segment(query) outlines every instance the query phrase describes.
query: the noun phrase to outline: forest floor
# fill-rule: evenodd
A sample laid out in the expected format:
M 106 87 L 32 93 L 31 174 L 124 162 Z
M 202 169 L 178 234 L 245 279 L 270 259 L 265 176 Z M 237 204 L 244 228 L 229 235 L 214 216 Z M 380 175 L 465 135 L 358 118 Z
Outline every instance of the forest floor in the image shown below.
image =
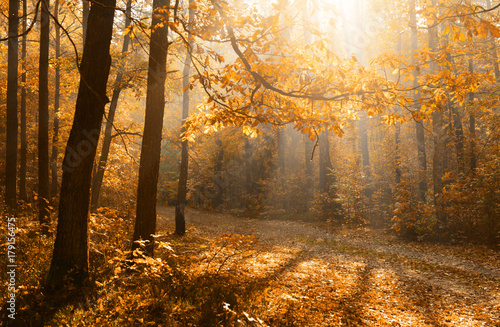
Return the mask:
M 186 209 L 187 233 L 182 239 L 171 235 L 166 237 L 181 261 L 185 258 L 193 274 L 208 273 L 213 275 L 232 276 L 233 280 L 246 281 L 238 298 L 225 304 L 225 309 L 233 313 L 241 323 L 253 325 L 292 326 L 500 326 L 500 252 L 496 249 L 475 245 L 458 245 L 404 241 L 389 232 L 365 228 L 336 228 L 324 223 L 302 222 L 254 218 L 242 218 L 227 214 L 217 214 Z M 159 234 L 173 231 L 174 207 L 159 207 Z
M 30 231 L 36 229 L 36 220 L 21 215 L 17 221 L 19 232 L 16 237 L 16 288 L 16 320 L 6 318 L 7 280 L 0 293 L 3 306 L 1 320 L 12 326 L 309 326 L 500 326 L 500 251 L 481 245 L 417 242 L 403 240 L 387 230 L 333 226 L 325 223 L 286 220 L 286 215 L 261 216 L 250 218 L 186 209 L 187 233 L 181 237 L 174 235 L 174 207 L 158 207 L 157 246 L 154 257 L 145 257 L 139 251 L 129 252 L 134 216 L 104 207 L 90 219 L 90 280 L 83 288 L 76 288 L 71 284 L 60 293 L 43 287 L 48 270 L 53 246 L 53 237 L 46 238 Z M 1 251 L 7 251 L 4 243 Z

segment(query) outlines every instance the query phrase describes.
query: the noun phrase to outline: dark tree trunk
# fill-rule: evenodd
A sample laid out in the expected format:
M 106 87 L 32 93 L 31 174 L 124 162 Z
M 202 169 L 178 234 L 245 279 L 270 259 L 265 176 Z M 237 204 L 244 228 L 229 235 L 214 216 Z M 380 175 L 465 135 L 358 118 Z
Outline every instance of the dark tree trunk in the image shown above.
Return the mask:
M 180 235 L 185 235 L 185 207 L 187 203 L 186 199 L 187 191 L 188 167 L 188 141 L 184 140 L 182 143 L 181 160 L 180 171 L 177 194 L 177 200 L 175 212 L 175 234 Z M 190 52 L 192 49 L 192 37 L 189 35 L 189 43 L 186 54 L 183 71 L 183 96 L 182 119 L 183 125 L 189 114 L 189 105 L 190 99 L 189 90 L 190 92 L 189 83 L 189 78 L 191 62 Z M 189 3 L 189 24 L 192 23 L 194 12 L 192 8 L 194 1 L 190 0 Z M 184 127 L 181 128 L 181 135 L 186 131 Z
M 319 190 L 322 192 L 327 192 L 330 188 L 332 180 L 331 175 L 331 171 L 333 167 L 331 162 L 330 155 L 330 148 L 328 131 L 325 131 L 320 134 L 319 143 Z
M 421 119 L 417 119 L 415 125 L 417 145 L 418 169 L 418 181 L 419 197 L 421 201 L 425 201 L 428 186 L 427 183 L 427 159 L 425 141 L 424 124 Z M 417 30 L 416 11 L 415 7 L 416 0 L 410 0 L 410 19 L 411 31 L 412 53 L 412 58 L 411 63 L 415 66 L 415 60 L 414 55 L 416 54 L 418 45 L 418 37 Z M 414 72 L 415 77 L 412 85 L 416 88 L 417 84 L 416 72 Z M 416 92 L 414 95 L 414 100 L 417 104 L 418 99 Z
M 115 79 L 115 84 L 107 117 L 105 130 L 102 148 L 99 160 L 95 168 L 95 172 L 92 179 L 91 198 L 91 211 L 94 212 L 97 210 L 102 183 L 107 163 L 112 139 L 112 132 L 114 121 L 114 119 L 120 94 L 123 87 L 121 85 L 124 73 L 120 69 Z M 126 14 L 124 30 L 130 25 L 131 7 L 133 1 L 127 0 Z M 128 52 L 128 48 L 130 43 L 130 37 L 128 33 L 124 37 L 122 49 L 122 55 L 124 55 Z
M 48 80 L 50 28 L 50 13 L 49 15 L 50 0 L 42 0 L 40 39 L 39 77 L 39 112 L 38 135 L 38 190 L 39 212 L 39 221 L 41 228 L 42 234 L 48 234 L 49 224 L 49 201 L 50 195 L 49 191 L 50 187 L 49 170 L 49 97 Z
M 85 44 L 85 40 L 86 38 L 88 21 L 89 17 L 90 7 L 90 1 L 88 0 L 82 0 L 82 43 Z
M 81 76 L 73 124 L 68 141 L 63 162 L 63 172 L 59 206 L 59 213 L 56 239 L 48 279 L 49 284 L 60 286 L 64 283 L 64 277 L 70 277 L 77 285 L 82 283 L 88 276 L 88 227 L 90 196 L 91 177 L 105 104 L 109 101 L 106 95 L 106 87 L 111 61 L 109 49 L 112 35 L 115 0 L 95 0 L 89 13 L 88 32 L 81 63 L 80 70 Z
M 145 250 L 148 255 L 153 255 L 154 247 L 154 236 L 156 229 L 156 215 L 157 187 L 159 168 L 165 97 L 166 63 L 168 48 L 168 30 L 167 26 L 168 14 L 159 9 L 170 7 L 170 0 L 153 0 L 153 13 L 152 26 L 156 27 L 151 34 L 147 87 L 145 123 L 141 150 L 135 226 L 134 231 L 132 249 L 139 248 L 139 240 L 148 241 Z
M 52 146 L 51 163 L 51 172 L 52 176 L 51 185 L 50 195 L 53 200 L 56 197 L 58 192 L 58 164 L 57 166 L 58 148 L 59 119 L 58 114 L 59 114 L 60 98 L 60 66 L 57 61 L 55 70 L 54 111 L 53 136 Z M 58 24 L 55 24 L 55 52 L 56 62 L 60 57 L 60 28 Z M 59 6 L 59 1 L 55 1 L 54 12 L 54 16 L 56 20 L 58 20 Z
M 26 33 L 27 27 L 27 0 L 23 0 L 23 11 L 22 30 L 23 34 L 22 39 L 22 49 L 21 56 L 23 68 L 21 79 L 23 85 L 21 92 L 20 121 L 20 161 L 19 196 L 22 201 L 27 201 L 26 181 L 27 161 L 27 123 L 26 119 L 27 99 L 26 89 L 25 85 L 27 80 L 27 76 L 26 72 L 27 66 L 26 62 L 27 52 L 27 37 Z
M 8 43 L 8 66 L 7 89 L 7 109 L 6 118 L 7 122 L 6 149 L 6 184 L 5 201 L 9 209 L 14 210 L 17 206 L 17 180 L 17 153 L 18 131 L 18 101 L 17 97 L 18 81 L 18 31 L 19 19 L 18 15 L 19 5 L 19 0 L 9 0 L 8 34 L 9 38 Z

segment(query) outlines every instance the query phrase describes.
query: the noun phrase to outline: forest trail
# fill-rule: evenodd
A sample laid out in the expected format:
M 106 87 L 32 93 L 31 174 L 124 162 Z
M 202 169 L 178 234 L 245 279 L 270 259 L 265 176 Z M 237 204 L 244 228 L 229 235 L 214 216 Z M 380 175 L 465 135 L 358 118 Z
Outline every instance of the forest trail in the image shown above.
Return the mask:
M 250 305 L 252 314 L 269 323 L 285 324 L 286 315 L 276 317 L 277 312 L 296 312 L 292 321 L 300 325 L 325 325 L 334 324 L 369 326 L 378 324 L 385 326 L 500 326 L 500 253 L 490 248 L 472 245 L 457 245 L 402 241 L 393 235 L 380 231 L 366 228 L 354 229 L 334 229 L 325 224 L 278 220 L 242 218 L 226 214 L 215 214 L 189 209 L 186 213 L 188 233 L 186 238 L 197 237 L 212 242 L 226 234 L 255 235 L 262 245 L 251 259 L 246 258 L 238 267 L 259 281 L 266 281 L 260 294 L 267 310 L 256 304 Z M 173 230 L 174 207 L 159 207 L 159 232 L 165 233 Z M 306 318 L 312 314 L 319 319 L 313 324 Z M 302 309 L 293 311 L 297 306 Z

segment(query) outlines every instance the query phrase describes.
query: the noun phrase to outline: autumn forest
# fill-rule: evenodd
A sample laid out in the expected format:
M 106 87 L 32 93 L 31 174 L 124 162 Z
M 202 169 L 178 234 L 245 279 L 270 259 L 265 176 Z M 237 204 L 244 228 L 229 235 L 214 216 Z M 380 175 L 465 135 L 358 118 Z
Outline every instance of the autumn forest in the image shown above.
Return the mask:
M 0 192 L 1 196 L 0 255 L 0 321 L 7 326 L 500 326 L 500 0 L 92 0 L 0 0 Z

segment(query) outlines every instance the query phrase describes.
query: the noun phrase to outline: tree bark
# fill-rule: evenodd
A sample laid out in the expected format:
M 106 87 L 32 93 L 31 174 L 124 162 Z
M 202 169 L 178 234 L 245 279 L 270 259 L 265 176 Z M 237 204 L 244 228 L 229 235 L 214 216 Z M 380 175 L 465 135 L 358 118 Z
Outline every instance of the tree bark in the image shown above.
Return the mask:
M 180 171 L 177 194 L 177 200 L 175 212 L 175 234 L 180 235 L 185 235 L 185 207 L 187 203 L 186 199 L 187 191 L 188 167 L 188 140 L 182 140 L 181 160 Z M 189 105 L 190 99 L 189 90 L 189 78 L 191 63 L 190 52 L 192 49 L 193 41 L 191 35 L 189 35 L 189 43 L 187 49 L 183 70 L 183 96 L 182 119 L 182 124 L 184 124 L 189 114 Z M 192 8 L 194 4 L 194 0 L 189 0 L 189 25 L 193 23 L 194 12 Z M 181 134 L 185 133 L 185 129 L 183 125 L 181 128 Z
M 49 200 L 50 196 L 49 161 L 49 94 L 48 81 L 50 29 L 50 16 L 49 12 L 50 4 L 50 0 L 42 0 L 40 38 L 39 78 L 39 111 L 38 134 L 38 191 L 39 213 L 39 221 L 42 234 L 48 234 L 49 230 Z
M 153 6 L 152 25 L 154 29 L 151 35 L 147 87 L 145 123 L 141 150 L 135 226 L 134 230 L 132 250 L 138 248 L 140 240 L 147 241 L 145 249 L 148 255 L 153 255 L 154 249 L 154 234 L 156 230 L 156 215 L 157 187 L 159 168 L 165 97 L 166 63 L 168 48 L 168 29 L 166 20 L 168 20 L 168 12 L 160 11 L 161 8 L 168 8 L 171 0 L 153 0 Z
M 89 16 L 90 8 L 90 4 L 89 0 L 82 0 L 82 44 L 85 44 L 85 41 L 87 32 L 87 28 Z
M 26 60 L 27 54 L 27 37 L 26 33 L 27 27 L 27 0 L 23 0 L 23 9 L 22 32 L 23 33 L 22 40 L 22 53 L 21 51 L 22 67 L 23 71 L 21 77 L 22 84 L 21 95 L 20 118 L 20 167 L 19 176 L 20 174 L 19 183 L 19 198 L 24 201 L 27 201 L 26 181 L 27 161 L 27 124 L 26 117 L 27 101 L 26 86 L 27 76 L 26 72 L 27 68 Z
M 80 84 L 77 99 L 74 119 L 67 145 L 63 162 L 63 170 L 57 230 L 52 259 L 48 277 L 49 284 L 56 286 L 63 286 L 64 278 L 69 277 L 79 286 L 88 276 L 88 227 L 90 196 L 91 177 L 105 104 L 109 101 L 106 95 L 106 87 L 111 62 L 110 47 L 113 27 L 114 9 L 117 0 L 98 0 L 93 2 L 88 21 L 88 33 L 83 53 L 80 69 Z
M 6 204 L 9 209 L 14 210 L 17 206 L 17 179 L 17 153 L 18 131 L 18 101 L 17 97 L 18 81 L 18 31 L 19 19 L 18 15 L 19 5 L 19 0 L 9 0 L 8 34 L 9 38 L 8 43 L 8 61 L 7 94 L 7 106 L 6 119 L 7 123 L 6 148 L 6 185 L 5 198 Z
M 117 73 L 111 101 L 108 112 L 102 148 L 99 160 L 92 178 L 91 199 L 91 211 L 94 212 L 97 210 L 102 183 L 107 164 L 112 138 L 112 132 L 114 121 L 116 111 L 120 94 L 124 86 L 121 85 L 124 73 L 122 69 Z M 124 30 L 130 25 L 131 8 L 132 2 L 131 0 L 127 0 Z M 122 55 L 124 55 L 128 52 L 128 48 L 130 43 L 130 37 L 128 33 L 124 37 L 122 49 Z
M 333 167 L 331 162 L 330 155 L 330 147 L 328 131 L 326 130 L 320 134 L 319 143 L 319 190 L 322 192 L 327 192 L 330 188 L 332 180 L 331 177 L 331 171 Z
M 416 119 L 415 128 L 417 145 L 418 169 L 418 181 L 419 197 L 421 201 L 425 201 L 428 186 L 427 181 L 427 159 L 425 141 L 424 124 L 421 119 Z M 411 62 L 413 66 L 416 63 L 415 56 L 417 54 L 418 38 L 416 14 L 416 0 L 410 0 L 410 19 L 411 31 L 412 57 Z M 414 88 L 418 86 L 417 77 L 417 72 L 413 72 L 415 77 L 413 83 Z M 414 100 L 416 104 L 418 100 L 416 92 L 414 94 Z
M 60 28 L 58 24 L 55 24 L 55 59 L 57 60 L 55 71 L 54 110 L 53 135 L 52 145 L 51 164 L 51 175 L 52 175 L 50 195 L 53 200 L 57 195 L 58 191 L 58 166 L 57 162 L 58 152 L 58 143 L 59 135 L 58 137 L 59 127 L 59 120 L 58 113 L 59 115 L 60 97 L 60 66 L 58 61 L 60 57 Z M 58 21 L 59 5 L 59 1 L 55 0 L 54 15 L 56 21 Z

